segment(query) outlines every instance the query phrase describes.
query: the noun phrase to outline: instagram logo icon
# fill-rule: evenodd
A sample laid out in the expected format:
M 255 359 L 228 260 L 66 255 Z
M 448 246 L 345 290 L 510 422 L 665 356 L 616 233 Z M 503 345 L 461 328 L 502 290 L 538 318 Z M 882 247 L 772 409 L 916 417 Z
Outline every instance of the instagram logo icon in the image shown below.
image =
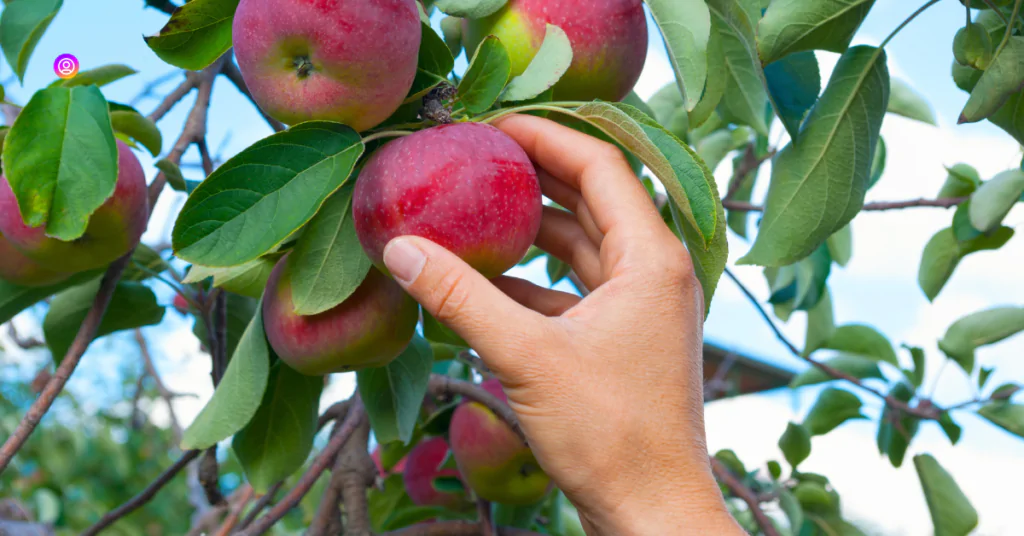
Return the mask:
M 79 61 L 74 55 L 68 54 L 62 54 L 55 59 L 54 66 L 54 70 L 57 76 L 62 79 L 70 79 L 76 76 L 79 71 Z

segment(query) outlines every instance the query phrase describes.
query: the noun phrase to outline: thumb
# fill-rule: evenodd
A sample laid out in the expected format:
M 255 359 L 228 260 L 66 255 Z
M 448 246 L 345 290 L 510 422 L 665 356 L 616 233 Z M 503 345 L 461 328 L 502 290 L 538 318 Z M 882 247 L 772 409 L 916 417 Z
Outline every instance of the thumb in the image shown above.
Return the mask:
M 515 355 L 514 341 L 524 341 L 538 334 L 542 316 L 522 306 L 503 293 L 482 275 L 457 256 L 432 241 L 418 237 L 407 236 L 394 239 L 386 247 L 383 254 L 385 264 L 397 282 L 436 319 L 451 328 L 477 350 L 492 359 L 500 360 L 502 356 Z M 508 326 L 515 326 L 519 337 L 509 337 Z M 502 369 L 500 361 L 494 368 Z

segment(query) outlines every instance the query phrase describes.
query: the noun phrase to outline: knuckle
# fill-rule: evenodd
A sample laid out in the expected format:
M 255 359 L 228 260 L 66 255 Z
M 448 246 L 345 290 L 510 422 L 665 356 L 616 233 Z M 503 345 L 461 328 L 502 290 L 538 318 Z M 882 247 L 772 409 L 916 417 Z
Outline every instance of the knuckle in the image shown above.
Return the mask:
M 432 302 L 435 306 L 435 318 L 441 322 L 446 323 L 459 318 L 464 310 L 469 298 L 469 294 L 463 283 L 463 274 L 451 272 L 445 275 L 435 288 Z

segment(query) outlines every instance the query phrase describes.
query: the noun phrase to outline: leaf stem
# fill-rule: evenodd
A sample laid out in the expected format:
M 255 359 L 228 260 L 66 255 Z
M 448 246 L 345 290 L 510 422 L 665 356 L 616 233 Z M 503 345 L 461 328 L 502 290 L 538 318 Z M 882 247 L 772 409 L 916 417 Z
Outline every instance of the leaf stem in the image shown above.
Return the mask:
M 568 108 L 576 108 L 589 103 L 581 101 L 563 101 L 540 104 L 526 105 L 492 111 L 473 118 L 473 121 L 489 124 L 505 116 L 526 111 L 552 111 L 566 113 Z
M 937 4 L 941 0 L 930 0 L 913 13 L 896 28 L 879 46 L 879 50 L 884 49 L 885 46 L 898 34 L 915 19 L 933 5 Z M 1019 3 L 1022 0 L 1018 0 Z
M 993 57 L 997 57 L 1008 44 L 1012 35 L 1014 27 L 1016 26 L 1018 17 L 1021 12 L 1022 5 L 1024 5 L 1024 0 L 1016 0 L 1012 14 L 1007 24 L 1007 28 L 1003 38 Z
M 382 131 L 370 135 L 364 138 L 363 139 L 363 143 L 366 144 L 379 139 L 386 138 L 403 137 L 413 134 L 413 132 L 405 131 Z

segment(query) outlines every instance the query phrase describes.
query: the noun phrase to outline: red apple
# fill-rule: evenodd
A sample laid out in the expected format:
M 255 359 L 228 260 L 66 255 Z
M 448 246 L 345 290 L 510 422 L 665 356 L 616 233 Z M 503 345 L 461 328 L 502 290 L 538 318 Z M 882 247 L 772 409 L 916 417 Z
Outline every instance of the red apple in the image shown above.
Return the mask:
M 514 140 L 492 126 L 476 123 L 460 123 L 432 128 L 390 142 L 371 157 L 360 174 L 354 193 L 353 209 L 356 228 L 361 244 L 373 262 L 383 270 L 383 250 L 391 239 L 405 235 L 425 237 L 452 251 L 487 277 L 496 277 L 517 264 L 524 256 L 537 235 L 541 221 L 542 199 L 536 171 L 527 154 Z
M 438 506 L 455 509 L 464 501 L 463 494 L 439 491 L 434 486 L 434 479 L 441 477 L 448 477 L 459 478 L 458 470 L 451 469 L 439 469 L 449 454 L 449 444 L 442 437 L 435 437 L 422 441 L 409 452 L 403 478 L 406 491 L 414 503 L 420 506 Z
M 180 314 L 185 315 L 189 313 L 190 306 L 187 300 L 180 294 L 175 294 L 172 304 L 175 310 L 177 310 Z
M 452 451 L 461 474 L 470 487 L 482 498 L 495 502 L 514 505 L 526 505 L 536 503 L 542 499 L 550 487 L 550 479 L 541 469 L 532 452 L 504 421 L 483 405 L 475 402 L 467 402 L 460 405 L 453 414 L 449 430 Z M 499 382 L 495 380 L 489 380 L 480 386 L 503 401 L 508 401 Z
M 93 213 L 83 236 L 71 242 L 65 242 L 46 236 L 45 226 L 31 227 L 24 224 L 15 196 L 5 177 L 0 176 L 0 231 L 12 245 L 33 261 L 45 268 L 67 273 L 75 273 L 104 267 L 132 250 L 138 243 L 146 228 L 149 211 L 147 187 L 144 172 L 138 160 L 125 143 L 117 141 L 119 171 L 115 188 L 111 197 Z
M 295 313 L 286 255 L 276 265 L 270 277 L 264 294 L 263 313 L 265 331 L 270 345 L 281 359 L 298 372 L 313 376 L 387 365 L 409 345 L 418 321 L 418 307 L 415 301 L 405 293 L 399 285 L 376 270 L 371 269 L 365 280 L 349 298 L 331 310 L 316 315 L 302 316 Z
M 509 0 L 506 6 L 487 18 L 464 21 L 464 39 L 470 55 L 488 35 L 496 35 L 508 49 L 513 65 L 513 75 L 522 74 L 538 51 L 545 37 L 547 23 L 559 26 L 567 34 L 574 52 L 573 63 L 555 88 L 555 100 L 586 101 L 596 99 L 619 101 L 626 97 L 638 81 L 645 64 L 648 48 L 647 22 L 641 0 Z
M 52 285 L 68 278 L 70 274 L 56 272 L 42 267 L 26 257 L 12 245 L 0 233 L 0 279 L 16 285 L 27 287 L 38 287 Z
M 367 130 L 379 124 L 395 112 L 408 94 L 416 74 L 422 27 L 415 0 L 240 0 L 232 25 L 234 52 L 243 77 L 255 100 L 267 114 L 287 124 L 313 120 L 329 120 L 344 123 L 359 131 Z

